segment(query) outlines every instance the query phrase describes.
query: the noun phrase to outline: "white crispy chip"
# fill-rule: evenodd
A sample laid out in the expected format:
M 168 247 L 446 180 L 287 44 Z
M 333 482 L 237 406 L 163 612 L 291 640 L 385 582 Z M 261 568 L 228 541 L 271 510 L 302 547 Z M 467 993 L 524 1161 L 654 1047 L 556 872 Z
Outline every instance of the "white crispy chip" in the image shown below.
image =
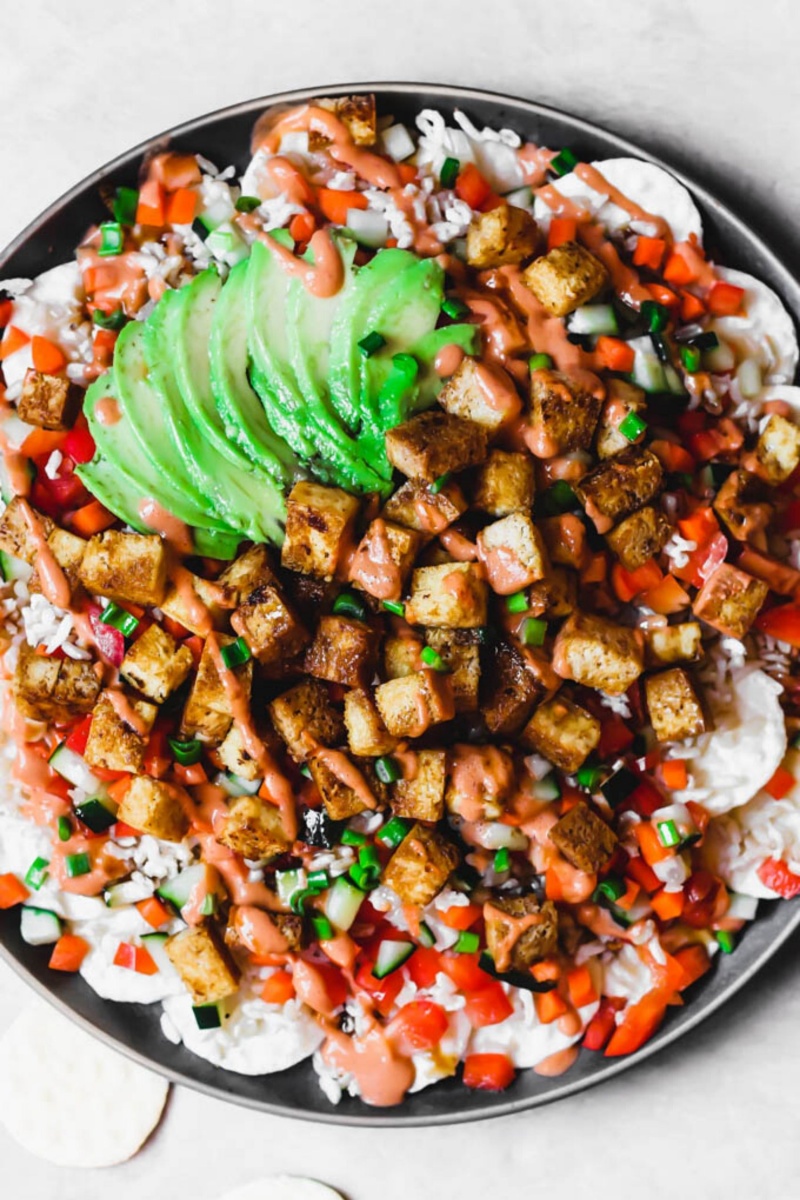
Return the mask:
M 17 1018 L 0 1042 L 0 1118 L 11 1136 L 31 1154 L 63 1167 L 107 1167 L 125 1161 L 135 1154 L 159 1123 L 169 1089 L 167 1082 L 95 1040 L 49 1006 L 36 1001 Z
M 716 267 L 716 273 L 719 279 L 746 290 L 742 316 L 717 317 L 710 326 L 722 338 L 736 347 L 741 357 L 755 357 L 768 384 L 791 384 L 794 380 L 798 364 L 798 338 L 793 320 L 778 295 L 766 284 L 747 273 L 724 267 Z
M 252 1181 L 225 1194 L 220 1200 L 343 1200 L 341 1194 L 326 1185 L 310 1179 L 285 1175 L 279 1175 Z

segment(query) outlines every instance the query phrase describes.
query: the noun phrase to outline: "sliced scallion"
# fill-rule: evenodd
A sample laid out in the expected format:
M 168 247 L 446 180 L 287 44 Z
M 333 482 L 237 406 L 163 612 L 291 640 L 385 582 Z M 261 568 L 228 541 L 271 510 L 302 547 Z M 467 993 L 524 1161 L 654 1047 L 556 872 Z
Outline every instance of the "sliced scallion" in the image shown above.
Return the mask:
M 470 311 L 469 307 L 462 301 L 456 297 L 447 297 L 442 304 L 441 309 L 444 314 L 454 320 L 459 320 L 467 316 Z
M 548 169 L 559 177 L 562 177 L 572 172 L 579 162 L 578 158 L 570 148 L 565 147 L 552 159 L 548 165 Z
M 619 432 L 630 442 L 635 442 L 647 428 L 647 423 L 634 411 L 629 411 L 618 427 Z
M 641 305 L 640 311 L 642 318 L 646 321 L 649 332 L 654 333 L 661 333 L 668 325 L 670 316 L 669 311 L 665 306 L 653 300 L 644 300 Z
M 405 605 L 401 602 L 387 600 L 383 600 L 382 605 L 383 609 L 392 613 L 397 616 L 401 617 L 405 617 Z
M 479 948 L 480 942 L 479 935 L 472 931 L 466 930 L 459 933 L 458 938 L 453 947 L 456 952 L 463 953 L 475 953 Z
M 345 829 L 342 835 L 341 840 L 342 844 L 352 846 L 363 846 L 367 841 L 366 835 L 355 830 Z
M 531 646 L 540 646 L 544 643 L 548 628 L 547 621 L 540 618 L 526 617 L 523 621 L 519 632 L 519 636 L 524 645 Z
M 99 619 L 101 623 L 116 629 L 126 637 L 130 637 L 137 630 L 139 623 L 139 619 L 113 602 L 109 602 L 100 615 Z
M 378 332 L 373 330 L 369 333 L 357 343 L 359 351 L 363 357 L 368 358 L 378 352 L 386 343 L 386 339 Z
M 89 855 L 84 852 L 74 854 L 65 856 L 64 863 L 66 873 L 69 878 L 76 878 L 90 873 L 92 868 Z
M 73 832 L 71 823 L 68 817 L 64 816 L 59 816 L 57 823 L 57 832 L 59 840 L 63 842 L 69 840 Z
M 125 186 L 117 188 L 112 208 L 115 221 L 120 224 L 131 226 L 136 223 L 136 216 L 138 205 L 139 195 L 138 190 Z
M 735 939 L 734 934 L 726 930 L 717 930 L 714 934 L 721 951 L 726 954 L 732 953 L 735 948 Z
M 251 657 L 251 652 L 243 636 L 239 636 L 231 643 L 225 646 L 221 647 L 221 656 L 224 666 L 231 669 L 246 663 Z
M 241 195 L 235 203 L 235 210 L 241 213 L 251 213 L 260 207 L 262 203 L 261 198 L 256 196 Z
M 318 939 L 323 940 L 331 940 L 334 936 L 334 929 L 329 919 L 324 914 L 313 914 L 311 917 L 311 923 Z
M 320 892 L 325 890 L 330 886 L 330 882 L 328 874 L 325 870 L 319 870 L 311 871 L 308 875 L 308 887 L 315 892 Z
M 185 766 L 189 766 L 198 762 L 202 754 L 202 744 L 197 738 L 183 741 L 169 737 L 168 744 L 176 761 L 181 765 Z
M 37 857 L 31 864 L 24 878 L 26 885 L 36 892 L 40 889 L 48 877 L 49 860 L 42 857 Z
M 387 784 L 396 782 L 401 776 L 401 770 L 399 765 L 395 759 L 387 755 L 378 758 L 374 764 L 375 773 L 380 781 Z
M 701 363 L 702 354 L 700 349 L 694 345 L 685 344 L 680 346 L 679 351 L 681 361 L 684 367 L 689 373 L 693 373 L 699 370 Z
M 656 827 L 658 836 L 663 846 L 670 848 L 679 845 L 681 841 L 681 836 L 676 825 L 675 821 L 670 819 L 662 822 L 658 822 Z
M 125 324 L 128 318 L 121 307 L 115 309 L 109 313 L 104 312 L 99 309 L 95 309 L 92 314 L 93 323 L 100 328 L 113 331 L 119 331 Z
M 454 187 L 460 170 L 460 164 L 459 160 L 453 157 L 446 157 L 442 165 L 440 172 L 440 182 L 442 187 L 446 189 L 450 189 Z
M 441 673 L 447 672 L 448 668 L 438 651 L 434 648 L 430 646 L 425 646 L 420 653 L 420 658 L 424 664 Z
M 410 824 L 401 818 L 397 817 L 392 817 L 388 823 L 380 830 L 376 836 L 378 840 L 385 844 L 394 848 L 400 845 L 409 832 Z
M 429 490 L 432 494 L 436 495 L 440 493 L 444 487 L 446 487 L 451 478 L 451 472 L 446 472 L 446 473 L 434 480 L 434 482 L 429 485 Z
M 603 772 L 602 767 L 584 764 L 581 768 L 578 769 L 576 778 L 579 786 L 590 792 L 596 792 L 603 777 Z
M 506 597 L 506 608 L 509 613 L 518 614 L 526 612 L 528 608 L 528 598 L 524 590 Z
M 510 867 L 510 854 L 507 847 L 501 847 L 495 854 L 493 864 L 494 870 L 498 875 L 508 871 Z
M 551 356 L 545 353 L 539 353 L 531 356 L 529 360 L 529 370 L 532 373 L 538 370 L 548 370 L 553 368 L 553 361 Z
M 623 896 L 627 889 L 626 885 L 620 877 L 616 876 L 609 876 L 597 885 L 592 894 L 592 900 L 596 903 L 601 903 L 605 901 L 615 902 Z
M 339 594 L 335 599 L 332 606 L 332 610 L 335 615 L 344 616 L 363 621 L 367 616 L 367 607 L 365 601 L 353 592 L 346 591 Z
M 121 254 L 124 243 L 124 235 L 121 223 L 116 222 L 103 222 L 100 226 L 100 241 L 97 252 L 101 256 L 115 256 Z

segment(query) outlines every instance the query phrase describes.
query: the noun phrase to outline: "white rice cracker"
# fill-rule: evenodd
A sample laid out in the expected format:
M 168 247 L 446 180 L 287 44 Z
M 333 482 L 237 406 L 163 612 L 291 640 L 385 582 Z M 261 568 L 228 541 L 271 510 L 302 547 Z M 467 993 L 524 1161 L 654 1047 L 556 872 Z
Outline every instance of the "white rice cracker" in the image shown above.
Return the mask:
M 295 1176 L 279 1175 L 252 1181 L 225 1194 L 219 1200 L 343 1200 L 341 1194 L 326 1185 L 313 1180 Z
M 36 1000 L 16 1019 L 0 1042 L 0 1118 L 11 1136 L 31 1154 L 63 1167 L 98 1168 L 124 1162 L 136 1153 L 159 1123 L 169 1090 L 167 1082 L 95 1040 L 49 1006 Z
M 766 284 L 747 273 L 725 267 L 715 267 L 719 279 L 745 290 L 742 316 L 717 317 L 710 326 L 718 335 L 737 349 L 740 357 L 755 357 L 767 384 L 792 384 L 794 380 L 798 364 L 798 339 L 793 320 L 778 295 Z

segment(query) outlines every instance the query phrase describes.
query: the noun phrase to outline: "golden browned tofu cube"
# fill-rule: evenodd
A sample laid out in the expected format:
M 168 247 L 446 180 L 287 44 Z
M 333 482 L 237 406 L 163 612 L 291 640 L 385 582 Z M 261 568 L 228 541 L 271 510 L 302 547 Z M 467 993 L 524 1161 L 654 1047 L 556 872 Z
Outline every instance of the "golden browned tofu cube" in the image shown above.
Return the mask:
M 328 747 L 339 745 L 344 739 L 344 725 L 341 715 L 331 702 L 326 684 L 314 679 L 306 679 L 274 699 L 268 707 L 275 729 L 296 761 L 303 762 L 317 749 L 317 743 Z
M 459 855 L 455 846 L 433 830 L 417 822 L 392 856 L 384 872 L 383 882 L 397 893 L 402 903 L 424 907 L 441 891 L 450 875 L 459 863 Z
M 315 105 L 332 113 L 341 121 L 356 145 L 369 146 L 374 145 L 377 135 L 377 121 L 375 97 L 372 93 L 331 98 L 323 98 L 313 101 Z M 309 135 L 309 149 L 313 152 L 326 149 L 331 140 L 319 129 L 312 126 Z
M 544 517 L 537 520 L 537 527 L 543 539 L 550 562 L 580 570 L 585 563 L 588 550 L 586 527 L 580 517 L 572 513 L 566 513 L 558 516 Z
M 518 970 L 527 972 L 532 965 L 551 954 L 557 948 L 558 924 L 558 911 L 551 901 L 540 902 L 537 896 L 531 893 L 523 896 L 503 898 L 497 897 L 486 903 L 484 909 L 487 949 L 499 971 Z
M 756 532 L 769 526 L 773 512 L 773 506 L 765 500 L 765 485 L 759 477 L 747 471 L 737 469 L 732 472 L 721 486 L 713 502 L 713 509 L 722 521 L 729 534 L 737 540 L 744 542 L 750 540 Z
M 273 584 L 263 584 L 256 588 L 236 610 L 231 618 L 231 625 L 234 631 L 243 637 L 253 655 L 263 666 L 272 666 L 298 655 L 310 639 L 308 633 L 284 598 L 279 588 Z
M 233 721 L 233 714 L 228 695 L 218 672 L 216 662 L 209 639 L 204 646 L 196 674 L 184 707 L 181 724 L 181 737 L 186 738 L 196 737 L 208 744 L 217 745 L 224 739 Z M 234 675 L 248 699 L 252 683 L 253 663 L 252 659 L 234 669 Z M 229 644 L 233 639 L 218 635 L 220 645 Z
M 159 536 L 107 530 L 90 538 L 85 551 L 80 571 L 81 581 L 88 591 L 103 596 L 120 604 L 131 603 L 147 606 L 160 606 L 165 597 L 167 588 L 167 557 L 164 543 Z
M 800 427 L 778 414 L 772 414 L 760 434 L 755 450 L 755 455 L 760 473 L 769 483 L 776 485 L 785 482 L 800 464 Z
M 612 695 L 623 694 L 643 671 L 643 638 L 639 631 L 619 625 L 603 617 L 577 612 L 565 622 L 557 636 L 553 650 L 553 667 L 559 676 Z
M 169 938 L 165 945 L 165 951 L 190 994 L 194 1004 L 200 1005 L 217 1003 L 237 991 L 240 977 L 239 970 L 221 938 L 211 926 L 204 924 L 188 928 Z
M 408 480 L 387 500 L 381 514 L 384 519 L 416 531 L 423 541 L 427 541 L 442 532 L 461 517 L 468 508 L 467 500 L 457 482 L 451 479 L 435 493 L 427 485 L 418 481 Z
M 47 538 L 48 546 L 67 581 L 73 596 L 80 585 L 80 569 L 87 544 L 85 540 L 56 526 Z M 28 584 L 29 592 L 42 592 L 41 580 L 36 565 Z
M 180 789 L 146 775 L 137 775 L 131 781 L 118 808 L 118 820 L 142 832 L 164 841 L 181 842 L 189 829 L 189 818 L 182 802 Z M 189 800 L 187 807 L 192 806 Z
M 593 386 L 588 386 L 582 379 L 549 369 L 537 369 L 531 373 L 531 407 L 526 442 L 533 453 L 540 458 L 549 458 L 575 450 L 587 449 L 591 446 L 605 394 L 605 387 L 597 380 Z
M 64 430 L 71 427 L 80 408 L 82 396 L 81 390 L 68 379 L 39 372 L 31 368 L 26 373 L 17 406 L 17 414 L 24 422 L 49 430 Z
M 453 694 L 456 712 L 472 711 L 477 710 L 481 670 L 479 647 L 476 643 L 466 640 L 464 634 L 457 630 L 443 629 L 428 629 L 426 633 L 426 641 L 440 656 L 448 672 Z
M 480 568 L 472 563 L 452 562 L 418 569 L 413 572 L 410 597 L 406 605 L 405 616 L 408 623 L 437 627 L 462 628 L 474 628 L 486 625 L 488 604 L 488 586 Z
M 672 527 L 661 511 L 650 506 L 646 506 L 624 519 L 606 535 L 606 542 L 627 571 L 634 571 L 660 553 L 672 535 Z
M 605 867 L 615 851 L 618 839 L 609 825 L 584 802 L 580 801 L 561 817 L 549 832 L 549 837 L 563 856 L 577 869 L 589 873 L 596 873 Z
M 224 769 L 242 778 L 251 782 L 261 778 L 263 771 L 256 760 L 252 758 L 247 749 L 240 729 L 234 724 L 232 724 L 220 745 L 216 749 L 215 753 L 218 764 Z M 259 728 L 259 736 L 265 741 L 269 741 L 269 734 L 264 735 Z
M 27 514 L 31 513 L 36 524 L 48 538 L 55 528 L 54 522 L 48 517 L 31 508 L 26 500 L 15 496 L 10 501 L 0 516 L 0 550 L 33 566 L 38 553 L 38 545 L 32 534 Z
M 358 588 L 381 600 L 400 600 L 422 540 L 419 534 L 410 528 L 378 518 L 370 524 L 353 557 L 350 567 L 349 578 Z
M 345 820 L 362 812 L 385 805 L 387 797 L 386 786 L 379 781 L 370 763 L 363 762 L 356 766 L 344 753 L 333 751 L 312 756 L 309 760 L 311 775 L 319 791 L 328 816 L 335 821 Z
M 438 402 L 447 413 L 474 422 L 486 429 L 491 436 L 521 411 L 522 403 L 509 376 L 500 373 L 495 369 L 470 357 L 465 357 L 439 393 Z
M 488 525 L 477 536 L 478 555 L 485 569 L 491 587 L 498 595 L 510 595 L 545 577 L 548 569 L 548 561 L 544 542 L 529 513 L 515 512 Z
M 528 454 L 491 449 L 485 462 L 476 468 L 472 493 L 474 506 L 493 517 L 503 517 L 517 511 L 526 511 L 532 508 L 535 496 L 535 472 L 533 459 Z
M 332 579 L 345 549 L 349 542 L 359 507 L 359 500 L 343 490 L 301 480 L 294 486 L 289 495 L 287 509 L 286 534 L 281 554 L 282 565 L 286 568 L 326 579 Z
M 384 673 L 388 679 L 400 678 L 414 673 L 422 669 L 425 665 L 421 657 L 423 644 L 420 639 L 409 636 L 389 637 L 384 641 L 383 656 Z
M 386 453 L 390 462 L 407 477 L 432 483 L 442 476 L 451 472 L 458 472 L 483 461 L 487 448 L 487 430 L 473 421 L 454 416 L 437 408 L 423 413 L 388 431 L 385 436 Z
M 455 744 L 448 755 L 448 773 L 445 792 L 445 806 L 448 811 L 467 820 L 496 821 L 503 815 L 507 804 L 516 790 L 515 764 L 511 754 L 493 745 L 461 745 Z
M 631 440 L 619 431 L 619 426 L 630 413 L 643 413 L 647 406 L 645 393 L 641 388 L 622 379 L 611 377 L 607 379 L 607 400 L 603 406 L 597 428 L 595 448 L 599 458 L 604 459 L 630 448 Z
M 577 242 L 568 242 L 551 250 L 545 255 L 534 260 L 523 273 L 523 281 L 551 316 L 563 317 L 590 301 L 609 285 L 608 272 L 602 262 Z
M 371 693 L 365 690 L 353 689 L 344 694 L 344 720 L 346 725 L 348 745 L 351 753 L 359 757 L 377 757 L 388 754 L 396 748 L 398 739 L 389 734 L 384 725 Z
M 377 632 L 364 621 L 333 615 L 320 618 L 313 641 L 306 653 L 304 661 L 304 670 L 316 678 L 354 688 L 365 687 L 373 678 L 377 664 L 379 638 Z
M 268 548 L 263 545 L 254 545 L 236 559 L 221 573 L 216 582 L 216 586 L 230 593 L 235 607 L 241 604 L 256 590 L 263 585 L 276 583 L 272 568 Z
M 451 684 L 448 676 L 435 671 L 425 669 L 414 674 L 390 680 L 378 686 L 375 691 L 375 701 L 388 732 L 397 737 L 418 737 L 433 725 L 453 719 L 455 707 Z
M 768 584 L 727 563 L 722 563 L 708 578 L 696 596 L 692 606 L 694 615 L 722 633 L 741 640 L 749 630 L 768 595 Z
M 517 733 L 526 722 L 535 703 L 542 698 L 543 688 L 533 673 L 528 669 L 525 660 L 516 648 L 506 642 L 500 642 L 489 655 L 482 681 L 480 708 L 485 724 L 492 734 L 502 737 L 510 737 Z
M 569 699 L 559 695 L 539 706 L 522 732 L 520 739 L 524 748 L 538 753 L 568 774 L 574 774 L 599 743 L 601 734 L 601 723 L 587 711 Z
M 253 795 L 242 795 L 230 800 L 228 811 L 217 838 L 230 849 L 247 860 L 266 862 L 287 852 L 292 842 L 286 835 L 279 808 Z
M 130 646 L 120 667 L 120 674 L 127 683 L 156 704 L 163 704 L 167 697 L 185 681 L 193 666 L 193 657 L 188 647 L 177 643 L 171 635 L 154 623 Z
M 688 673 L 680 667 L 675 667 L 647 677 L 644 684 L 647 706 L 652 726 L 658 741 L 678 741 L 703 733 L 707 727 L 701 703 Z
M 645 630 L 647 658 L 649 664 L 656 666 L 662 665 L 666 666 L 678 662 L 697 662 L 703 655 L 701 627 L 698 622 L 689 621 L 681 624 Z
M 467 232 L 467 261 L 470 266 L 479 269 L 494 268 L 509 264 L 519 264 L 535 253 L 539 239 L 538 227 L 531 214 L 523 209 L 505 204 L 483 213 L 475 213 Z
M 600 533 L 606 533 L 617 521 L 650 502 L 659 490 L 663 476 L 663 470 L 657 457 L 648 450 L 632 445 L 626 450 L 606 460 L 582 478 L 576 490 L 584 505 L 586 512 Z
M 74 719 L 76 715 L 93 711 L 101 685 L 101 680 L 95 672 L 93 662 L 68 658 L 60 659 L 38 655 L 25 641 L 19 647 L 14 679 L 14 698 L 16 706 L 22 714 L 34 720 L 66 722 Z
M 136 723 L 136 729 L 117 710 L 107 693 L 102 693 L 94 709 L 84 756 L 89 766 L 114 771 L 126 771 L 136 774 L 142 771 L 148 738 L 158 712 L 158 707 L 144 700 L 138 700 L 125 696 L 123 712 L 130 708 L 130 716 Z
M 186 586 L 177 587 L 170 583 L 160 607 L 164 614 L 192 633 L 201 636 L 206 635 L 206 619 L 210 616 L 214 630 L 223 630 L 227 628 L 230 612 L 236 605 L 235 590 L 222 585 L 220 581 L 211 582 L 191 573 L 187 572 Z
M 444 817 L 444 803 L 446 779 L 446 752 L 442 750 L 419 750 L 413 756 L 413 766 L 408 776 L 398 780 L 392 789 L 391 805 L 394 815 L 421 822 L 435 823 Z
M 528 610 L 531 615 L 556 619 L 568 616 L 577 608 L 578 577 L 575 572 L 560 566 L 551 568 L 545 578 L 528 588 Z

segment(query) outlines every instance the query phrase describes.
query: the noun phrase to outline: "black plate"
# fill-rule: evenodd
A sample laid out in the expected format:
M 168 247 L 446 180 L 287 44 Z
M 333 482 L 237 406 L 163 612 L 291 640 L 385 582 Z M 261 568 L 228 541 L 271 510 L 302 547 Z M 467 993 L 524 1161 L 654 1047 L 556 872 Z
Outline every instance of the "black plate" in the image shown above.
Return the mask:
M 335 1107 L 324 1098 L 309 1062 L 276 1075 L 252 1078 L 228 1073 L 168 1042 L 159 1031 L 159 1006 L 125 1005 L 100 1000 L 78 976 L 63 976 L 47 970 L 48 949 L 27 947 L 21 940 L 15 911 L 0 913 L 0 952 L 23 978 L 70 1017 L 129 1056 L 179 1082 L 224 1099 L 272 1113 L 352 1125 L 446 1124 L 516 1112 L 561 1098 L 608 1079 L 663 1048 L 705 1019 L 757 973 L 800 923 L 800 906 L 788 902 L 762 905 L 763 915 L 746 931 L 732 956 L 719 955 L 713 970 L 691 990 L 686 1007 L 671 1009 L 658 1035 L 635 1055 L 613 1061 L 584 1051 L 567 1076 L 548 1080 L 525 1070 L 505 1093 L 471 1092 L 453 1078 L 413 1096 L 393 1110 L 374 1109 L 346 1097 Z M 134 148 L 84 180 L 37 218 L 0 256 L 0 277 L 31 276 L 68 259 L 89 225 L 104 217 L 98 186 L 135 183 L 142 154 L 161 146 L 202 153 L 222 167 L 232 162 L 242 170 L 247 162 L 250 131 L 257 115 L 270 104 L 303 102 L 314 96 L 369 91 L 377 93 L 380 113 L 392 113 L 412 126 L 415 113 L 424 107 L 461 108 L 478 124 L 513 128 L 527 139 L 551 146 L 572 145 L 583 159 L 628 155 L 660 161 L 637 147 L 582 120 L 527 101 L 474 90 L 422 84 L 353 84 L 263 97 L 192 121 Z M 749 271 L 774 287 L 800 322 L 800 288 L 762 239 L 702 187 L 674 172 L 691 190 L 704 216 L 706 246 L 726 264 Z

